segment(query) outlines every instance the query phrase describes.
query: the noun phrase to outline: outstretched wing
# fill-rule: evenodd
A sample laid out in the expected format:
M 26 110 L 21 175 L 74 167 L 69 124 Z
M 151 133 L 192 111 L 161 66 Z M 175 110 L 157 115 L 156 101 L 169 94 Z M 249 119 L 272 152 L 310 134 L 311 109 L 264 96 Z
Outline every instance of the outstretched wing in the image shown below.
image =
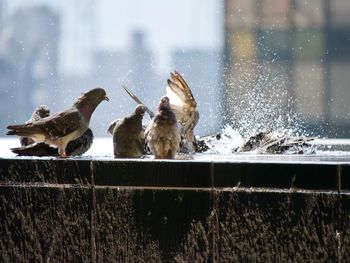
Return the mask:
M 196 110 L 197 104 L 195 99 L 189 87 L 186 82 L 180 74 L 176 70 L 167 81 L 168 84 L 167 89 L 167 95 L 169 98 L 171 107 L 175 113 L 178 121 L 182 124 L 184 133 L 186 133 L 189 129 L 193 129 L 197 123 L 199 118 L 198 110 Z

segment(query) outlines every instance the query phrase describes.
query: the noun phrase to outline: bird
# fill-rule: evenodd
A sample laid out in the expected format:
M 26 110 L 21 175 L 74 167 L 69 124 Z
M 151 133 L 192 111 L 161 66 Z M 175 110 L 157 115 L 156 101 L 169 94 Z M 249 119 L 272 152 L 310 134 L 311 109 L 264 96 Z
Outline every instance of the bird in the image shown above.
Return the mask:
M 50 109 L 45 105 L 39 105 L 34 111 L 31 116 L 29 120 L 24 123 L 26 123 L 36 121 L 43 118 L 48 117 L 50 114 Z M 22 137 L 22 136 L 19 138 L 21 146 L 26 146 L 30 144 L 33 144 L 34 142 L 31 138 L 27 137 Z
M 41 143 L 37 143 L 27 144 L 20 147 L 11 148 L 10 150 L 14 153 L 20 156 L 59 156 L 58 149 L 47 144 L 43 142 Z M 66 148 L 66 152 L 67 156 L 80 156 L 89 150 L 93 142 L 93 132 L 89 127 L 81 136 L 76 139 L 69 142 Z
M 11 130 L 7 132 L 7 135 L 17 135 L 31 138 L 37 143 L 41 143 L 43 142 L 58 148 L 59 157 L 67 158 L 66 147 L 69 142 L 81 136 L 88 128 L 91 117 L 97 106 L 104 100 L 109 101 L 109 100 L 104 89 L 100 88 L 95 88 L 83 93 L 81 97 L 78 98 L 71 108 L 44 118 L 19 125 L 11 125 L 6 128 Z
M 166 97 L 168 97 L 170 102 L 170 107 L 175 114 L 176 118 L 181 126 L 181 133 L 180 152 L 183 153 L 197 152 L 200 151 L 196 138 L 194 135 L 194 130 L 199 120 L 199 113 L 197 109 L 197 103 L 193 95 L 191 90 L 181 74 L 176 71 L 170 73 L 170 77 L 167 81 L 166 93 Z M 126 91 L 133 100 L 140 104 L 140 103 L 145 105 L 131 90 L 123 86 Z M 148 112 L 151 118 L 153 118 L 155 114 L 146 106 Z
M 154 117 L 150 122 L 145 132 L 145 136 L 146 142 L 151 152 L 156 159 L 174 159 L 177 152 L 179 151 L 181 138 L 181 125 L 177 120 L 174 112 L 170 106 L 170 102 L 168 97 L 164 96 L 160 100 L 157 111 Z
M 263 130 L 251 136 L 243 142 L 241 146 L 236 149 L 235 152 L 251 152 L 253 151 L 258 154 L 282 154 L 286 153 L 293 154 L 301 154 L 305 152 L 311 146 L 310 141 L 314 140 L 314 137 L 293 136 L 286 134 L 275 132 Z
M 114 157 L 119 158 L 139 158 L 144 154 L 145 150 L 145 146 L 144 129 L 142 123 L 143 117 L 146 111 L 146 107 L 140 103 L 131 115 L 118 120 L 112 122 L 108 128 L 108 132 L 113 135 L 113 141 Z
M 58 156 L 58 149 L 49 145 L 45 143 L 35 143 L 31 138 L 27 137 L 20 137 L 21 146 L 9 149 L 14 153 L 21 156 Z M 79 156 L 83 154 L 88 151 L 92 144 L 93 140 L 93 132 L 89 127 L 81 136 L 76 139 L 69 142 L 66 148 L 66 152 L 68 156 Z M 50 110 L 48 106 L 44 105 L 39 105 L 34 111 L 29 119 L 26 123 L 30 122 L 37 121 L 50 115 Z

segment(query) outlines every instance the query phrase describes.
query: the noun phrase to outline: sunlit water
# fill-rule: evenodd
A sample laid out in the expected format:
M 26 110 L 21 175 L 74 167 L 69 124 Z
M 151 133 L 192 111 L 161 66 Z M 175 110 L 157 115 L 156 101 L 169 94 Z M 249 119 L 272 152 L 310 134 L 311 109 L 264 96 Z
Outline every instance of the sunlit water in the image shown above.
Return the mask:
M 197 153 L 193 155 L 179 155 L 176 159 L 181 160 L 208 161 L 239 162 L 319 162 L 350 162 L 350 140 L 344 139 L 316 139 L 311 142 L 313 151 L 305 154 L 276 154 L 272 155 L 266 154 L 258 154 L 254 151 L 245 153 L 235 153 L 234 150 L 242 144 L 244 140 L 240 133 L 228 125 L 222 132 L 221 140 L 213 139 L 210 143 L 211 149 L 204 153 Z M 73 157 L 80 159 L 95 159 L 114 160 L 113 153 L 113 148 L 112 137 L 106 137 L 104 138 L 95 138 L 91 148 L 81 157 Z M 14 158 L 16 155 L 11 152 L 10 148 L 20 146 L 18 138 L 11 137 L 11 138 L 4 137 L 0 139 L 0 158 Z M 149 160 L 154 158 L 149 154 L 140 160 Z M 56 158 L 54 157 L 15 157 L 18 158 Z

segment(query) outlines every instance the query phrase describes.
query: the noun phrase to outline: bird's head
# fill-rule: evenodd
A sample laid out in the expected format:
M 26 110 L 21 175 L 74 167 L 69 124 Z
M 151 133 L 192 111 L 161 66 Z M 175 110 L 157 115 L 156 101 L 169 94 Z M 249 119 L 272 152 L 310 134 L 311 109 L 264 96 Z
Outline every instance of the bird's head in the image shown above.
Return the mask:
M 139 104 L 135 109 L 135 114 L 137 115 L 144 116 L 145 113 L 147 109 L 146 106 L 142 105 L 144 104 Z
M 170 102 L 168 97 L 164 96 L 165 97 L 162 97 L 159 103 L 158 109 L 161 110 L 167 108 L 171 107 L 170 106 Z
M 44 105 L 39 105 L 35 110 L 32 117 L 36 117 L 35 116 L 40 118 L 44 118 L 49 116 L 50 114 L 50 108 L 49 110 L 48 106 Z
M 91 115 L 94 111 L 97 106 L 104 100 L 109 101 L 109 99 L 106 94 L 105 90 L 101 88 L 96 88 L 88 91 L 82 94 L 83 95 L 79 98 L 78 98 L 73 107 L 75 107 L 83 114 L 85 118 L 90 119 Z

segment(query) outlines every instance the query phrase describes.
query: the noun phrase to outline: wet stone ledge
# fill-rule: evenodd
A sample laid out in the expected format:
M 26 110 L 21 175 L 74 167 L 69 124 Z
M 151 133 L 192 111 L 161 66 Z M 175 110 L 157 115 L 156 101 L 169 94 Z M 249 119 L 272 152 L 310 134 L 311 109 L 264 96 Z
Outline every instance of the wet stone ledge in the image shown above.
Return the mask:
M 107 159 L 80 159 L 10 158 L 0 160 L 0 262 L 350 262 L 350 256 L 350 177 L 349 165 L 345 162 L 274 162 L 234 161 L 230 162 L 190 161 L 119 160 Z

